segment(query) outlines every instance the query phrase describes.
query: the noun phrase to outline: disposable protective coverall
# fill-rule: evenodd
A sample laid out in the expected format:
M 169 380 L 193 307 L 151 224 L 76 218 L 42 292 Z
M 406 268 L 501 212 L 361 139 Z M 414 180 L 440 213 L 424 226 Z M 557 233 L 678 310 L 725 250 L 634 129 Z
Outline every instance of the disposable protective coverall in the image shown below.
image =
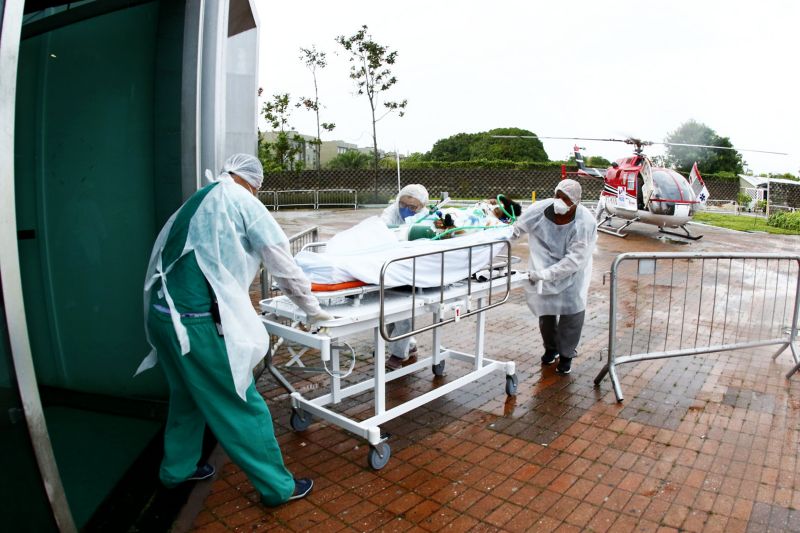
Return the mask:
M 579 341 L 587 299 L 592 266 L 592 255 L 596 242 L 596 226 L 594 217 L 590 211 L 581 205 L 577 205 L 574 219 L 567 224 L 559 225 L 552 220 L 554 199 L 546 199 L 532 204 L 518 219 L 514 227 L 514 237 L 527 233 L 529 242 L 529 270 L 543 276 L 541 295 L 537 290 L 537 282 L 526 285 L 526 297 L 529 308 L 540 320 L 540 326 L 546 350 L 568 358 L 575 356 L 575 349 Z M 561 317 L 558 339 L 548 334 L 557 316 Z
M 147 335 L 153 350 L 140 367 L 139 372 L 160 361 L 170 387 L 170 403 L 165 438 L 165 451 L 159 475 L 166 486 L 173 486 L 188 478 L 194 471 L 200 457 L 203 432 L 206 422 L 232 460 L 246 473 L 266 504 L 275 505 L 287 501 L 295 489 L 293 477 L 284 466 L 269 412 L 253 381 L 252 370 L 268 351 L 269 338 L 250 301 L 249 287 L 262 261 L 281 287 L 311 318 L 322 313 L 306 279 L 289 254 L 286 236 L 263 205 L 242 186 L 235 183 L 224 171 L 217 181 L 195 193 L 169 220 L 160 233 L 154 247 L 147 273 L 144 298 Z M 218 301 L 222 335 L 209 311 L 213 297 Z
M 386 208 L 381 215 L 381 220 L 388 225 L 393 226 L 403 225 L 406 217 L 416 214 L 407 212 L 405 218 L 401 211 L 400 202 L 403 197 L 412 197 L 420 202 L 421 208 L 418 212 L 425 208 L 429 200 L 429 196 L 426 188 L 419 184 L 409 184 L 402 188 L 398 194 L 394 202 Z M 402 360 L 408 360 L 410 351 L 415 344 L 412 337 L 408 337 L 404 339 L 387 343 L 387 350 L 389 354 L 395 358 Z M 401 335 L 411 331 L 412 324 L 410 319 L 396 322 L 387 326 L 387 332 L 391 335 Z

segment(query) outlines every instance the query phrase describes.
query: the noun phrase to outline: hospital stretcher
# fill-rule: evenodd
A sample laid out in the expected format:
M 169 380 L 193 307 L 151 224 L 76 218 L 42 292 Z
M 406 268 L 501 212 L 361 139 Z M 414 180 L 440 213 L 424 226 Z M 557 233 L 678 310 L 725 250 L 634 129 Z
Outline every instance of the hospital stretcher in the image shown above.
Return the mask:
M 335 317 L 316 331 L 305 331 L 298 326 L 305 321 L 305 314 L 285 296 L 262 300 L 263 322 L 269 334 L 303 347 L 300 352 L 291 350 L 295 363 L 306 349 L 316 349 L 329 376 L 329 391 L 315 398 L 307 398 L 295 389 L 273 362 L 271 349 L 266 360 L 267 368 L 290 395 L 292 408 L 290 423 L 295 431 L 307 429 L 313 416 L 334 424 L 367 440 L 370 446 L 368 461 L 374 470 L 383 469 L 392 453 L 386 437 L 380 430 L 380 425 L 496 371 L 503 371 L 506 377 L 505 393 L 516 396 L 517 380 L 514 362 L 489 359 L 484 354 L 486 311 L 506 302 L 512 288 L 528 281 L 526 272 L 513 272 L 510 241 L 504 239 L 493 243 L 458 247 L 443 251 L 424 253 L 388 260 L 383 264 L 379 284 L 328 292 L 315 293 L 323 309 Z M 386 409 L 386 383 L 430 367 L 435 376 L 443 376 L 446 359 L 462 361 L 472 366 L 469 372 L 390 409 Z M 445 277 L 444 267 L 447 253 L 467 253 L 469 272 L 475 272 L 479 266 L 486 275 L 476 278 L 473 274 L 459 281 L 425 288 L 415 286 L 413 273 L 418 261 L 440 258 L 442 281 Z M 348 372 L 342 371 L 341 356 L 349 347 L 355 364 L 355 354 L 346 342 L 346 338 L 371 331 L 374 344 L 373 376 L 353 384 L 342 383 Z M 428 331 L 432 331 L 432 350 L 429 356 L 419 356 L 417 361 L 395 370 L 386 370 L 386 343 Z M 441 326 L 458 323 L 470 316 L 475 316 L 474 353 L 466 353 L 442 346 Z M 354 420 L 330 408 L 346 398 L 366 392 L 373 389 L 374 415 L 364 420 Z M 386 273 L 399 263 L 412 263 L 410 286 L 396 288 L 386 287 Z M 494 259 L 490 265 L 472 265 L 473 249 L 486 246 L 499 247 L 504 253 L 490 254 Z M 412 320 L 411 332 L 393 336 L 387 330 L 387 325 L 405 319 Z M 430 317 L 429 323 L 420 327 L 417 323 L 422 316 Z

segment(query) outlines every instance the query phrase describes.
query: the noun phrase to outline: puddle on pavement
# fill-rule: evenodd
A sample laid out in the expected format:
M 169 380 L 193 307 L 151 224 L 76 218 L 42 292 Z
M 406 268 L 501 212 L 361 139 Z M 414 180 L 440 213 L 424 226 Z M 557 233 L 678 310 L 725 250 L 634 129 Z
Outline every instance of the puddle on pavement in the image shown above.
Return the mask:
M 661 235 L 655 238 L 658 240 L 667 243 L 672 244 L 685 245 L 690 244 L 691 241 L 680 239 L 682 238 L 677 238 Z

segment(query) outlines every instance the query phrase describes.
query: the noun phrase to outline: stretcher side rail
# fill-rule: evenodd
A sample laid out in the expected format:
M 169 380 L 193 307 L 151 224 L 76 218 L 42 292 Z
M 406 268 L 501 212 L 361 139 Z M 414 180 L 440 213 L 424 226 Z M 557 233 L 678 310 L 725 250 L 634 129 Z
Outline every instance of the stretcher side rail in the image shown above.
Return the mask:
M 380 300 L 379 331 L 384 340 L 391 342 L 407 338 L 460 320 L 489 310 L 505 303 L 509 299 L 512 283 L 512 272 L 510 268 L 512 263 L 511 244 L 508 238 L 494 242 L 454 247 L 445 250 L 405 256 L 386 261 L 381 270 L 379 289 Z M 386 275 L 393 264 L 410 260 L 412 264 L 412 282 L 411 330 L 405 334 L 391 335 L 386 328 L 392 321 L 387 320 L 384 307 L 384 294 L 389 288 L 386 283 Z M 437 255 L 441 257 L 439 292 L 439 320 L 432 324 L 416 328 L 415 300 L 418 293 L 416 285 L 416 262 L 418 258 Z M 466 293 L 463 297 L 463 310 L 460 304 L 448 309 L 445 305 L 445 254 L 467 249 L 468 261 L 467 270 L 470 274 L 466 279 Z M 489 247 L 490 264 L 478 265 L 478 269 L 489 268 L 487 303 L 483 305 L 483 298 L 478 299 L 480 303 L 476 307 L 474 302 L 475 296 L 473 289 L 473 249 Z M 504 260 L 500 267 L 505 286 L 499 300 L 493 299 L 494 291 L 493 281 L 497 278 L 493 273 L 496 267 L 493 262 L 495 245 L 504 247 Z M 452 316 L 445 318 L 448 310 L 452 310 Z

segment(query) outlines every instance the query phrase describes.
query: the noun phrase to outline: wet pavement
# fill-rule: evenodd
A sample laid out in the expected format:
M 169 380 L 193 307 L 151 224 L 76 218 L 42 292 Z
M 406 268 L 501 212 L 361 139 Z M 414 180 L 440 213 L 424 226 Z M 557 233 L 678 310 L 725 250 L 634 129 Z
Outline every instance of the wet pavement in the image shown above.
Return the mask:
M 626 400 L 618 404 L 607 378 L 596 388 L 592 381 L 604 364 L 608 337 L 608 286 L 603 280 L 614 258 L 622 252 L 800 252 L 800 237 L 742 233 L 692 224 L 692 233 L 705 235 L 699 242 L 663 236 L 652 226 L 634 225 L 626 239 L 599 234 L 580 355 L 568 377 L 540 364 L 542 345 L 535 320 L 528 311 L 521 288 L 514 291 L 507 303 L 487 313 L 486 356 L 517 362 L 518 396 L 506 397 L 504 376 L 499 372 L 466 386 L 381 426 L 391 436 L 392 457 L 386 467 L 376 472 L 367 465 L 367 442 L 320 420 L 300 434 L 289 428 L 290 405 L 286 391 L 266 372 L 256 384 L 270 407 L 287 466 L 297 476 L 313 477 L 316 485 L 309 497 L 274 509 L 264 507 L 244 474 L 220 450 L 213 459 L 219 466 L 215 480 L 199 484 L 176 526 L 176 530 L 215 531 L 627 531 L 800 531 L 800 375 L 788 380 L 783 376 L 793 365 L 786 352 L 773 362 L 774 346 L 636 363 L 618 368 Z M 380 210 L 281 211 L 273 214 L 289 235 L 319 224 L 323 240 Z M 389 407 L 448 382 L 469 371 L 464 363 L 448 360 L 444 378 L 423 370 L 387 385 Z M 470 352 L 474 340 L 470 318 L 443 329 L 443 345 Z M 371 375 L 371 341 L 366 335 L 351 340 L 358 357 L 352 380 Z M 343 401 L 335 410 L 358 419 L 369 417 L 373 406 L 368 394 Z M 292 384 L 309 398 L 323 394 L 326 382 L 321 375 L 292 375 Z M 430 349 L 430 334 L 417 336 L 421 354 Z M 527 244 L 519 241 L 512 252 L 526 261 Z M 288 360 L 285 348 L 276 357 L 277 363 Z

